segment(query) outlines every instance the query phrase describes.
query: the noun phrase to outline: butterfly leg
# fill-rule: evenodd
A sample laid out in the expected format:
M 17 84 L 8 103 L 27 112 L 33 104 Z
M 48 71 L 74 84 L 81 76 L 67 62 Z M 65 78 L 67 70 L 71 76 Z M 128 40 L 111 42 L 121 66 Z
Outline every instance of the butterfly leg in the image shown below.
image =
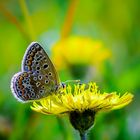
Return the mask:
M 62 83 L 61 82 L 61 86 L 63 89 L 66 88 L 66 84 Z

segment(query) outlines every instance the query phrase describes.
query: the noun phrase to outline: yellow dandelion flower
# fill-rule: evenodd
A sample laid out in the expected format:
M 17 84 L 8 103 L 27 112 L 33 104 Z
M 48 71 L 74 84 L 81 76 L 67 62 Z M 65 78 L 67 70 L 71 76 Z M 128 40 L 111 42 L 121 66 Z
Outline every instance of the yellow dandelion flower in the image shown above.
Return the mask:
M 62 39 L 55 44 L 52 49 L 52 57 L 53 61 L 58 69 L 61 69 L 67 67 L 67 65 L 80 64 L 85 64 L 90 65 L 88 64 L 94 65 L 98 65 L 102 64 L 100 63 L 107 59 L 111 56 L 111 51 L 105 47 L 101 41 L 97 41 L 93 40 L 90 38 L 76 36 L 72 36 L 70 37 L 69 37 Z
M 99 113 L 97 112 L 108 111 L 121 108 L 125 106 L 131 102 L 133 97 L 134 96 L 130 93 L 125 93 L 125 94 L 121 96 L 116 93 L 117 92 L 107 93 L 100 93 L 96 84 L 97 83 L 91 83 L 87 84 L 83 84 L 81 85 L 77 84 L 73 86 L 75 87 L 69 85 L 65 88 L 63 88 L 59 90 L 60 94 L 53 94 L 48 97 L 42 99 L 37 102 L 33 102 L 33 105 L 30 107 L 35 111 L 40 112 L 46 114 L 51 114 L 55 115 L 64 114 L 68 114 L 70 119 L 70 121 L 74 128 L 78 130 L 79 131 L 81 136 L 84 136 L 85 133 L 94 123 L 95 114 Z
M 31 108 L 36 111 L 39 112 L 46 114 L 54 114 L 56 115 L 65 113 L 69 113 L 73 111 L 77 111 L 82 112 L 86 110 L 94 110 L 95 112 L 108 111 L 121 108 L 124 106 L 125 106 L 131 102 L 133 97 L 133 95 L 129 93 L 125 93 L 123 96 L 117 95 L 117 93 L 116 92 L 108 93 L 100 93 L 96 84 L 97 83 L 89 83 L 88 85 L 84 84 L 80 85 L 75 85 L 73 90 L 73 87 L 69 85 L 65 88 L 63 89 L 59 89 L 61 90 L 61 94 L 54 94 L 42 99 L 38 102 L 33 102 L 33 106 Z

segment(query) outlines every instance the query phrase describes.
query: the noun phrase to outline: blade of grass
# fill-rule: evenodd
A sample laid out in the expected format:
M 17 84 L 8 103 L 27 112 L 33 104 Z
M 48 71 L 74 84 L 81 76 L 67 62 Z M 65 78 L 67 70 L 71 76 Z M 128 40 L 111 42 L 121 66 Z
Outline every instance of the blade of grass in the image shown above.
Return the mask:
M 25 31 L 21 24 L 18 20 L 16 16 L 15 16 L 7 9 L 6 8 L 4 5 L 0 4 L 0 11 L 3 16 L 11 23 L 15 25 L 16 27 L 20 32 L 22 34 L 24 38 L 26 38 L 27 41 L 29 41 L 29 36 L 28 36 L 26 31 L 25 33 Z
M 76 9 L 78 2 L 78 0 L 71 0 L 70 5 L 69 5 L 65 20 L 64 19 L 64 24 L 62 28 L 61 36 L 61 40 L 62 39 L 68 36 L 70 32 L 73 22 Z
M 25 0 L 19 0 L 19 2 L 24 18 L 25 18 L 29 33 L 30 38 L 32 41 L 36 40 L 36 34 L 35 34 L 32 22 L 31 18 L 29 14 L 29 13 Z

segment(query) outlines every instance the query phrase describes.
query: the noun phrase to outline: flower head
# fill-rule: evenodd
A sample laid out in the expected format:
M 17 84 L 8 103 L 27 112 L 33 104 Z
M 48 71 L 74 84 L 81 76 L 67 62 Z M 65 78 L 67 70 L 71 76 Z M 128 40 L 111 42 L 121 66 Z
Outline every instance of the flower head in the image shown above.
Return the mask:
M 80 85 L 78 84 L 73 87 L 69 85 L 65 88 L 64 89 L 60 89 L 60 94 L 53 94 L 48 97 L 42 99 L 38 102 L 34 102 L 32 107 L 31 108 L 36 111 L 39 112 L 46 114 L 53 114 L 57 115 L 59 114 L 70 113 L 74 111 L 83 112 L 86 110 L 94 110 L 94 112 L 108 111 L 121 108 L 125 106 L 131 102 L 133 97 L 133 95 L 129 93 L 125 93 L 125 94 L 121 96 L 116 94 L 116 92 L 108 93 L 100 93 L 96 84 L 97 83 L 90 83 L 88 84 L 84 84 Z
M 69 37 L 62 39 L 55 44 L 52 49 L 52 55 L 53 61 L 58 69 L 62 69 L 69 66 L 70 65 L 78 64 L 89 65 L 94 65 L 98 66 L 98 65 L 102 64 L 102 62 L 109 58 L 111 56 L 111 52 L 108 48 L 104 46 L 103 42 L 102 42 L 98 40 L 92 40 L 91 38 L 75 36 L 70 36 L 72 37 Z
M 40 103 L 34 102 L 32 107 L 31 108 L 36 111 L 39 112 L 46 114 L 56 114 L 54 115 L 63 114 L 67 114 L 69 115 L 69 119 L 72 125 L 75 129 L 79 131 L 81 137 L 83 137 L 88 130 L 93 126 L 95 118 L 95 116 L 97 112 L 114 110 L 114 109 L 118 109 L 128 104 L 132 101 L 133 95 L 129 93 L 126 93 L 122 96 L 116 94 L 116 92 L 108 93 L 100 93 L 96 84 L 97 83 L 88 83 L 90 84 L 86 84 L 80 85 L 78 84 L 73 87 L 69 85 L 65 88 L 60 88 L 58 92 L 60 92 L 57 94 L 53 94 L 48 97 L 44 98 L 39 101 L 39 102 Z

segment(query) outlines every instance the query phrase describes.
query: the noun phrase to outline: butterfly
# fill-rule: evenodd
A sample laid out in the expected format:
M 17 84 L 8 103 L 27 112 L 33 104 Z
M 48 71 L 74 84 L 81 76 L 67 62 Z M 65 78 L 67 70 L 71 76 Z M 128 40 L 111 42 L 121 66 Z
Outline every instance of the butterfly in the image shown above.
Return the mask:
M 59 87 L 62 85 L 60 81 L 59 77 L 55 68 L 53 64 L 45 51 L 38 42 L 32 42 L 28 47 L 24 55 L 22 62 L 21 68 L 21 72 L 16 73 L 12 78 L 11 83 L 11 89 L 13 94 L 19 101 L 24 102 L 32 101 L 41 99 L 42 98 L 46 97 L 57 91 L 58 87 Z

